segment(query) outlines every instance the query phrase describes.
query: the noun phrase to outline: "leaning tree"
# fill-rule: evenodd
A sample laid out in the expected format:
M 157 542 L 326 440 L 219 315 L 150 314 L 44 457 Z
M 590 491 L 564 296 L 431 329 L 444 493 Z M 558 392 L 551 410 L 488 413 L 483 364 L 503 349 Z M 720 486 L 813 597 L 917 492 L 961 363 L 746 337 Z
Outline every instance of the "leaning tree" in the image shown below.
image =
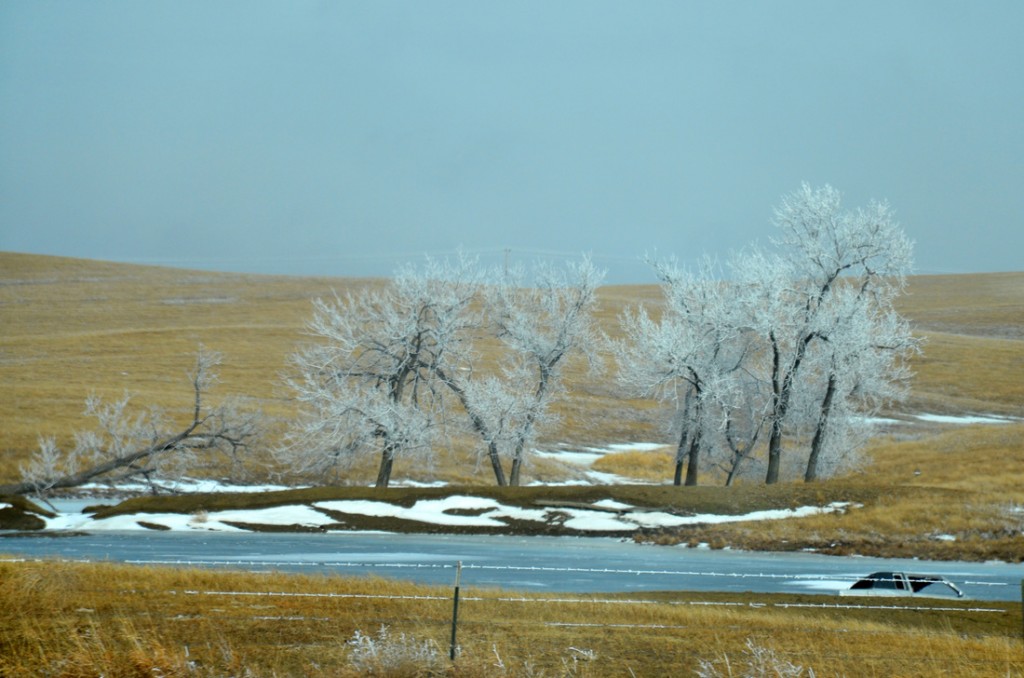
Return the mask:
M 220 363 L 220 355 L 200 348 L 189 376 L 191 400 L 185 422 L 156 407 L 140 408 L 134 406 L 130 394 L 110 403 L 93 394 L 86 399 L 85 414 L 97 422 L 94 428 L 74 432 L 74 447 L 62 451 L 51 437 L 42 439 L 38 450 L 21 469 L 22 482 L 0 486 L 0 494 L 36 494 L 44 496 L 51 491 L 77 487 L 91 483 L 118 484 L 128 482 L 143 482 L 154 492 L 173 491 L 176 483 L 212 455 L 224 455 L 226 462 L 234 468 L 238 468 L 258 433 L 258 412 L 241 407 L 238 402 L 230 399 L 211 405 L 208 393 L 217 381 L 216 368 Z

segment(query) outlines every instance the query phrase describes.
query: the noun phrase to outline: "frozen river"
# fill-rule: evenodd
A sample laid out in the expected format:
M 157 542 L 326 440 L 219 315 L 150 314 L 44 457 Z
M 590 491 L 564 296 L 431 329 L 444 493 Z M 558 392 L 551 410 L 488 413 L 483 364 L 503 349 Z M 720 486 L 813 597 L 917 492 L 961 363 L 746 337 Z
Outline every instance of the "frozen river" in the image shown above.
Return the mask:
M 955 582 L 970 598 L 978 600 L 1020 600 L 1024 566 L 999 563 L 990 564 L 833 557 L 807 553 L 758 553 L 655 546 L 602 538 L 463 536 L 345 532 L 322 534 L 215 533 L 159 531 L 103 532 L 74 536 L 22 536 L 0 539 L 0 557 L 86 559 L 148 564 L 188 565 L 246 570 L 276 570 L 294 572 L 328 572 L 346 575 L 370 574 L 437 584 L 451 584 L 456 564 L 462 562 L 462 586 L 500 587 L 512 590 L 562 592 L 621 592 L 667 590 L 806 593 L 834 594 L 860 577 L 876 571 L 897 570 L 943 575 Z

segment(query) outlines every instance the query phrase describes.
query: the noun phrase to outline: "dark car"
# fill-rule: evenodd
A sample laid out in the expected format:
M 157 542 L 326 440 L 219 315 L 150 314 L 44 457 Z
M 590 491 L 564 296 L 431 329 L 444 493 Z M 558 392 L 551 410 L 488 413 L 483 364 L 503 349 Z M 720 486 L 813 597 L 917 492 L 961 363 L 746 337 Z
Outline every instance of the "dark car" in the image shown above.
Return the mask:
M 947 598 L 951 597 L 964 598 L 964 593 L 946 578 L 937 575 L 915 574 L 900 572 L 876 572 L 858 580 L 848 589 L 840 590 L 840 595 L 853 596 L 902 597 L 906 596 Z

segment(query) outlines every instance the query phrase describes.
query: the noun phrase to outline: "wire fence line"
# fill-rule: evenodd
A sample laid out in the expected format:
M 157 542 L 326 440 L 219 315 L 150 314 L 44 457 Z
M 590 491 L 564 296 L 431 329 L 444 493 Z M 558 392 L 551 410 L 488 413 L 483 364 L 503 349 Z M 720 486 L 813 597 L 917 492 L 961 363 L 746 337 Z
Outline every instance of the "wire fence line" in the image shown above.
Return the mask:
M 675 606 L 708 607 L 751 610 L 810 609 L 833 610 L 878 610 L 912 612 L 916 614 L 934 613 L 953 614 L 959 613 L 1006 614 L 1008 610 L 994 607 L 959 607 L 887 604 L 843 603 L 790 603 L 751 598 L 745 601 L 690 600 L 686 601 L 660 600 L 640 598 L 612 598 L 591 596 L 491 595 L 461 595 L 460 601 L 486 607 L 501 604 L 552 605 Z M 452 602 L 452 595 L 397 595 L 374 593 L 210 590 L 187 589 L 167 592 L 175 595 L 250 598 L 261 600 L 277 597 L 290 598 L 381 600 L 423 602 L 431 605 L 432 613 L 417 612 L 408 618 L 366 618 L 367 623 L 389 626 L 400 626 L 409 623 L 443 626 L 452 625 L 453 640 L 452 653 L 456 647 L 454 640 L 456 620 L 446 615 Z M 524 625 L 566 629 L 618 631 L 626 633 L 686 633 L 698 628 L 703 632 L 714 630 L 729 632 L 740 628 L 735 624 L 709 625 L 705 619 L 699 623 L 685 624 L 601 621 L 575 621 L 557 618 L 557 611 L 552 619 L 525 619 L 510 615 L 489 616 L 486 620 L 460 619 L 457 627 L 474 628 L 484 625 L 493 631 L 497 627 L 513 627 Z M 258 614 L 247 618 L 267 623 L 314 622 L 332 623 L 338 620 L 329 616 L 279 615 Z M 885 662 L 895 656 L 878 653 L 872 655 L 817 652 L 816 660 Z M 1006 667 L 1008 660 L 958 657 L 957 664 L 978 667 Z M 949 657 L 921 655 L 913 660 L 937 667 L 947 664 Z M 845 628 L 838 631 L 846 635 L 877 635 L 887 633 L 880 629 Z M 800 659 L 804 656 L 793 651 L 775 651 L 779 656 Z M 820 632 L 818 628 L 790 628 L 791 632 L 813 634 Z M 962 634 L 956 637 L 965 642 L 973 638 L 987 637 L 987 634 Z M 696 649 L 683 653 L 701 659 Z
M 469 618 L 458 620 L 458 626 L 478 634 L 480 626 L 513 628 L 525 624 L 564 629 L 578 629 L 580 637 L 606 638 L 608 634 L 671 634 L 685 636 L 699 627 L 701 632 L 729 633 L 744 627 L 730 623 L 726 617 L 709 626 L 707 619 L 689 624 L 657 623 L 656 611 L 648 621 L 601 621 L 599 609 L 576 621 L 567 606 L 575 605 L 714 608 L 749 611 L 756 616 L 759 611 L 806 610 L 848 612 L 854 620 L 858 611 L 889 611 L 914 614 L 983 615 L 988 619 L 1014 612 L 1010 607 L 988 607 L 982 601 L 954 607 L 939 601 L 932 605 L 884 600 L 841 600 L 820 595 L 821 601 L 780 601 L 754 593 L 744 594 L 742 601 L 705 599 L 663 600 L 641 596 L 615 597 L 599 594 L 515 594 L 485 587 L 461 595 L 461 601 L 468 604 Z M 145 592 L 150 595 L 182 597 L 237 598 L 241 604 L 200 605 L 201 615 L 223 620 L 238 619 L 282 629 L 308 629 L 335 628 L 340 621 L 400 628 L 409 626 L 452 627 L 451 652 L 455 652 L 456 619 L 452 611 L 452 594 L 434 583 L 439 592 L 410 595 L 361 592 L 262 590 L 217 590 L 213 588 L 168 588 Z M 321 567 L 404 568 L 448 570 L 463 569 L 640 575 L 659 574 L 740 578 L 838 580 L 840 576 L 671 570 L 434 563 L 402 563 L 309 561 L 301 564 Z M 154 559 L 127 561 L 132 564 L 194 566 L 274 567 L 276 563 L 265 561 L 198 561 Z M 332 616 L 333 610 L 354 607 L 340 603 L 331 609 L 329 601 L 409 601 L 408 607 L 364 606 L 359 616 Z M 895 656 L 881 653 L 850 655 L 834 652 L 816 652 L 816 660 L 883 662 Z M 1017 660 L 957 657 L 957 664 L 1002 670 Z M 924 655 L 913 659 L 941 672 L 949 657 Z M 950 642 L 1005 636 L 971 632 L 957 634 Z M 835 631 L 853 636 L 884 633 L 877 629 L 845 628 Z M 535 615 L 515 614 L 518 605 L 551 607 Z M 291 599 L 323 600 L 326 606 L 300 606 L 286 602 Z M 318 630 L 297 643 L 314 645 L 324 642 Z M 820 628 L 789 628 L 792 633 L 819 634 Z M 102 587 L 105 593 L 130 595 L 141 592 Z M 169 617 L 185 624 L 197 617 L 190 613 Z M 801 660 L 805 655 L 791 651 L 777 651 L 780 656 Z M 44 559 L 12 558 L 0 562 L 38 562 Z M 110 561 L 81 559 L 62 559 L 66 562 L 102 563 Z M 1007 586 L 1006 582 L 970 582 L 975 585 Z M 697 650 L 686 650 L 682 653 L 701 659 Z M 771 638 L 757 631 L 750 631 L 753 638 Z M 295 567 L 294 561 L 279 564 Z M 296 647 L 296 641 L 281 646 Z
M 471 596 L 461 595 L 460 600 L 472 602 L 497 602 L 535 604 L 589 604 L 730 607 L 759 609 L 766 608 L 844 609 L 851 610 L 861 609 L 903 611 L 929 611 L 995 613 L 1006 613 L 1005 609 L 979 607 L 975 608 L 902 605 L 880 605 L 829 603 L 785 603 L 751 600 L 745 602 L 729 601 L 674 601 L 621 598 L 565 597 L 554 598 L 531 596 Z M 200 596 L 314 598 L 341 599 L 444 601 L 451 601 L 451 596 L 427 595 L 400 595 L 341 593 L 238 591 L 182 590 L 167 593 Z
M 747 579 L 767 579 L 813 581 L 842 581 L 871 580 L 870 578 L 850 575 L 813 575 L 794 573 L 751 573 L 690 570 L 602 568 L 504 565 L 494 565 L 462 563 L 461 570 L 597 574 L 611 574 L 641 576 L 678 576 Z M 129 564 L 149 565 L 198 566 L 290 567 L 308 567 L 404 569 L 425 570 L 453 570 L 458 566 L 453 563 L 325 561 L 210 560 L 154 559 L 133 559 L 124 561 Z M 1001 587 L 1008 586 L 1007 582 L 963 580 L 964 585 Z M 78 562 L 95 562 L 84 560 Z
M 400 625 L 413 621 L 417 624 L 451 625 L 452 633 L 451 653 L 454 659 L 456 651 L 456 627 L 513 627 L 524 624 L 566 629 L 621 631 L 627 633 L 686 633 L 699 627 L 702 632 L 718 629 L 723 632 L 734 631 L 738 625 L 709 626 L 705 620 L 698 624 L 630 623 L 607 621 L 572 621 L 564 619 L 526 620 L 515 616 L 460 620 L 445 615 L 452 600 L 452 595 L 396 595 L 376 593 L 357 593 L 269 591 L 233 591 L 188 589 L 168 592 L 177 595 L 265 599 L 274 597 L 301 598 L 416 601 L 438 605 L 434 614 L 418 613 L 409 618 L 365 619 L 370 623 L 385 625 Z M 507 595 L 460 595 L 456 585 L 456 599 L 486 607 L 501 604 L 552 605 L 675 606 L 708 607 L 753 610 L 815 609 L 822 610 L 876 610 L 924 613 L 965 614 L 1006 614 L 1009 609 L 990 607 L 959 607 L 889 604 L 812 602 L 791 603 L 753 598 L 742 601 L 694 600 L 681 601 L 634 598 L 612 598 L 581 595 L 577 596 Z M 814 655 L 819 660 L 883 662 L 897 655 L 875 654 L 871 655 L 826 653 Z M 332 617 L 290 615 L 261 615 L 249 618 L 266 622 L 334 622 Z M 1006 659 L 957 658 L 958 664 L 979 667 L 997 667 L 1001 670 L 1009 665 Z M 948 657 L 923 655 L 913 660 L 937 667 L 947 665 Z M 873 635 L 887 633 L 879 629 L 863 629 L 843 628 L 839 632 L 852 635 Z M 790 628 L 792 632 L 812 634 L 820 632 L 819 628 Z M 958 638 L 965 642 L 973 638 L 989 637 L 987 634 L 960 634 Z M 791 651 L 776 651 L 779 656 L 800 659 L 802 654 Z M 701 659 L 694 649 L 685 653 Z
M 676 576 L 733 579 L 753 579 L 819 581 L 874 581 L 869 577 L 839 574 L 820 574 L 741 572 L 664 569 L 651 569 L 514 565 L 497 565 L 462 563 L 461 570 L 625 575 L 638 576 Z M 278 560 L 205 559 L 201 560 L 179 559 L 126 559 L 123 563 L 135 565 L 159 565 L 197 567 L 261 567 L 374 569 L 391 570 L 403 569 L 420 570 L 454 570 L 459 566 L 455 563 L 307 560 L 302 561 Z M 975 586 L 1004 587 L 1010 585 L 1004 581 L 957 580 L 962 584 Z M 109 561 L 84 558 L 74 559 L 60 559 L 66 562 L 95 563 Z M 41 559 L 4 558 L 0 562 L 16 562 L 37 561 Z

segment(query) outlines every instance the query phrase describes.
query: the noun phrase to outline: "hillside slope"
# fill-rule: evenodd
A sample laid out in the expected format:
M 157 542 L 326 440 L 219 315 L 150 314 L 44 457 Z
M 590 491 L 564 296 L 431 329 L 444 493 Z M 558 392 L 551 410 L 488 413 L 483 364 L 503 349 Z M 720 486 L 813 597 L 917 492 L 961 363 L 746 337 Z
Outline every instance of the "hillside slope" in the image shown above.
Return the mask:
M 380 281 L 339 278 L 306 278 L 204 272 L 15 253 L 0 253 L 0 406 L 0 482 L 15 480 L 18 466 L 35 447 L 39 436 L 51 436 L 68 446 L 73 431 L 89 424 L 82 416 L 84 398 L 92 392 L 111 399 L 130 391 L 139 404 L 159 406 L 180 414 L 188 410 L 190 393 L 186 376 L 199 345 L 224 354 L 216 396 L 237 395 L 265 411 L 270 425 L 293 412 L 281 376 L 287 369 L 287 357 L 301 341 L 312 298 Z M 1024 272 L 961 276 L 915 276 L 899 306 L 926 341 L 924 356 L 915 362 L 916 380 L 907 410 L 947 413 L 993 413 L 1024 417 Z M 652 402 L 621 399 L 609 377 L 593 377 L 581 366 L 571 366 L 568 376 L 573 392 L 558 408 L 563 423 L 542 442 L 551 445 L 564 442 L 592 445 L 663 438 L 661 410 Z M 655 286 L 616 286 L 602 289 L 600 319 L 607 333 L 616 334 L 617 317 L 627 305 L 660 303 Z M 478 471 L 475 479 L 489 483 L 486 472 Z

